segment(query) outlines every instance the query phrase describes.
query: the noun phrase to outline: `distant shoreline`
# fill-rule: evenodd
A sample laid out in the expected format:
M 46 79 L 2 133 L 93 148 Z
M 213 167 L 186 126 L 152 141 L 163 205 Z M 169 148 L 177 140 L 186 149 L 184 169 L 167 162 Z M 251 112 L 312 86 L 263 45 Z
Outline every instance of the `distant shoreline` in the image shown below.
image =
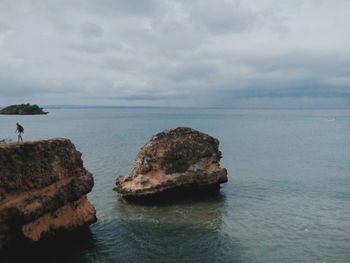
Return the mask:
M 2 115 L 45 115 L 49 113 L 49 112 L 33 113 L 27 112 L 29 113 L 0 113 Z
M 350 110 L 350 108 L 272 108 L 259 108 L 239 107 L 230 107 L 210 106 L 212 107 L 207 106 L 199 107 L 201 106 L 194 107 L 196 106 L 182 106 L 184 107 L 176 106 L 123 106 L 103 105 L 44 105 L 45 109 L 200 109 L 198 110 L 205 109 L 216 109 L 221 110 L 219 109 L 236 110 Z
M 238 107 L 212 106 L 202 106 L 204 107 L 196 106 L 182 106 L 184 107 L 176 106 L 125 106 L 103 105 L 42 105 L 46 109 L 166 109 L 185 110 L 189 109 L 200 110 L 253 110 L 251 111 L 258 110 L 279 110 L 283 111 L 288 110 L 342 110 L 350 110 L 350 108 L 304 108 L 276 108 L 272 107 L 260 108 Z M 35 114 L 48 114 L 49 112 L 44 113 L 34 113 Z M 26 113 L 22 115 L 29 115 L 33 113 Z M 4 106 L 0 106 L 0 110 L 4 108 Z M 10 113 L 14 116 L 15 114 Z M 5 113 L 0 113 L 1 115 Z

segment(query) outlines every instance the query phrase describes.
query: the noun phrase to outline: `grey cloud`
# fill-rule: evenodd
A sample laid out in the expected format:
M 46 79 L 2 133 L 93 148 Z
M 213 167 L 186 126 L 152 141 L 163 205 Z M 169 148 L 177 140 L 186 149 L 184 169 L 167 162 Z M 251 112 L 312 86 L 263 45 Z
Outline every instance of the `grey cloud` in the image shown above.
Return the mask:
M 190 16 L 192 20 L 196 23 L 198 27 L 203 27 L 210 32 L 216 34 L 223 34 L 227 33 L 234 32 L 238 33 L 249 29 L 253 25 L 256 20 L 256 18 L 251 10 L 245 7 L 240 4 L 241 1 L 229 1 L 231 2 L 223 1 L 193 1 L 189 2 L 185 2 L 190 11 Z
M 134 96 L 126 96 L 108 97 L 104 99 L 115 100 L 124 100 L 131 101 L 148 100 L 152 101 L 157 100 L 163 100 L 168 98 L 168 96 L 154 95 L 138 95 Z
M 113 16 L 116 15 L 136 15 L 147 16 L 155 13 L 157 9 L 158 5 L 157 0 L 141 0 L 143 1 L 135 0 L 90 0 L 86 1 L 84 0 L 80 0 L 79 4 L 81 8 L 86 10 L 89 12 L 96 12 L 103 15 Z
M 8 25 L 4 23 L 0 23 L 0 33 L 5 33 L 11 31 L 11 26 Z
M 215 73 L 217 69 L 215 67 L 208 64 L 187 64 L 175 70 L 175 72 L 170 73 L 169 76 L 172 79 L 176 81 L 184 81 L 196 79 L 205 79 L 209 76 Z
M 232 98 L 246 98 L 253 97 L 258 98 L 258 97 L 281 98 L 288 98 L 293 97 L 298 98 L 299 97 L 329 98 L 329 97 L 350 99 L 350 92 L 342 89 L 338 89 L 327 86 L 317 85 L 314 84 L 310 85 L 306 84 L 302 86 L 294 86 L 280 89 L 264 87 L 265 88 L 254 87 L 235 90 L 228 90 L 222 91 L 222 95 L 223 94 Z
M 121 8 L 128 12 L 130 12 L 134 14 L 150 14 L 154 13 L 154 12 L 157 7 L 157 2 L 153 0 L 145 0 L 141 1 L 137 0 L 120 0 L 114 1 L 116 0 L 112 1 L 108 1 L 112 3 L 113 3 L 114 7 L 119 8 Z
M 46 104 L 75 104 L 105 104 L 116 103 L 125 105 L 180 106 L 255 105 L 261 107 L 262 103 L 281 105 L 281 101 L 291 103 L 320 103 L 324 105 L 341 103 L 349 105 L 350 65 L 350 53 L 348 27 L 350 20 L 346 11 L 350 8 L 350 2 L 339 0 L 336 5 L 326 1 L 298 1 L 250 0 L 187 1 L 183 0 L 116 1 L 108 0 L 44 1 L 35 0 L 19 1 L 19 5 L 9 0 L 2 0 L 0 4 L 0 105 L 14 99 L 34 96 L 46 100 Z
M 84 37 L 88 39 L 91 38 L 97 38 L 102 36 L 104 32 L 103 31 L 102 27 L 99 26 L 99 25 L 92 23 L 84 23 L 81 27 L 81 33 L 83 36 Z
M 102 45 L 98 45 L 95 43 L 88 42 L 84 41 L 81 41 L 77 43 L 69 43 L 66 45 L 67 47 L 72 49 L 77 52 L 90 53 L 102 53 L 106 50 L 106 46 L 104 44 L 100 43 Z

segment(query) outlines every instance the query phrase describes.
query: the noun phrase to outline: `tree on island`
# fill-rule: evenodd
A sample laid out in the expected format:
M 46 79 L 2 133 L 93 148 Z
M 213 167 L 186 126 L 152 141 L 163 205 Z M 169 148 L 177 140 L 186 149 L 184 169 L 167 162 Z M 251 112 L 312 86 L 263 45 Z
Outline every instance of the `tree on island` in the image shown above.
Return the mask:
M 32 104 L 26 103 L 28 104 L 23 104 L 11 105 L 4 108 L 0 110 L 0 114 L 46 114 L 49 113 L 42 110 L 44 109 L 40 107 L 36 104 L 30 105 Z

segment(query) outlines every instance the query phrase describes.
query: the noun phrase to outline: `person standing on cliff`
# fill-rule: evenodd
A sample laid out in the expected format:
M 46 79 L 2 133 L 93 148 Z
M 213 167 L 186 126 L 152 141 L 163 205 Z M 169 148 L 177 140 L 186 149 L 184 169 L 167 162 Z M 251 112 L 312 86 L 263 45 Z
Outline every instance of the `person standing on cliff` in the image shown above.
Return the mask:
M 16 127 L 15 133 L 19 134 L 18 135 L 18 142 L 23 142 L 22 134 L 24 133 L 24 129 L 18 122 L 16 123 L 17 129 Z

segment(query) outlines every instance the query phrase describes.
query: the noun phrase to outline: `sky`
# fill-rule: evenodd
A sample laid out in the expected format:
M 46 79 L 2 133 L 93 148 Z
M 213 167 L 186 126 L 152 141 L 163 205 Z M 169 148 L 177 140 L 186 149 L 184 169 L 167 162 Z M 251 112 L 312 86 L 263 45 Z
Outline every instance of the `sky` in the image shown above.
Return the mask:
M 35 103 L 41 105 L 91 105 L 136 106 L 207 107 L 260 108 L 350 108 L 350 0 L 141 0 L 0 0 L 0 106 L 18 103 Z

